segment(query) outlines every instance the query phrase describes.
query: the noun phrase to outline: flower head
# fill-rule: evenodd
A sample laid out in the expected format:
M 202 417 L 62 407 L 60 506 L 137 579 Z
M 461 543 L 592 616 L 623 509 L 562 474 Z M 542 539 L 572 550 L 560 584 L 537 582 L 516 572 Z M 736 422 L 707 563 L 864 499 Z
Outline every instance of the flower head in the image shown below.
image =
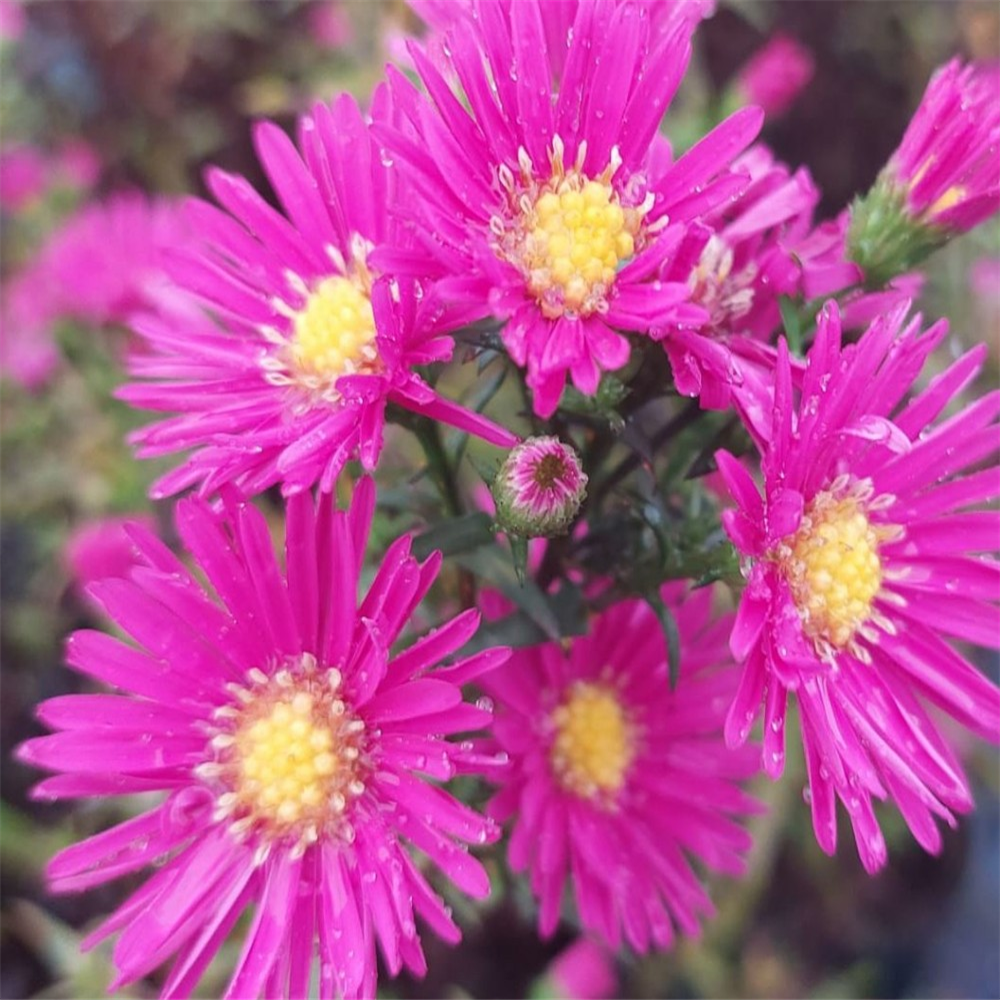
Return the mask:
M 953 236 L 972 228 L 1000 209 L 1000 75 L 993 69 L 972 65 L 964 66 L 956 59 L 941 67 L 932 78 L 922 100 L 901 141 L 870 192 L 853 205 L 848 253 L 864 270 L 871 285 L 882 284 L 891 277 L 910 269 L 930 252 Z
M 63 561 L 74 585 L 82 590 L 91 583 L 112 577 L 124 577 L 137 562 L 140 554 L 130 535 L 130 528 L 137 524 L 149 532 L 155 531 L 155 521 L 150 515 L 137 515 L 131 518 L 119 517 L 108 517 L 86 522 L 74 529 L 67 540 L 63 553 Z
M 410 166 L 416 191 L 407 232 L 422 252 L 385 250 L 380 258 L 395 271 L 436 266 L 434 296 L 469 320 L 492 314 L 507 320 L 501 336 L 515 363 L 526 367 L 536 410 L 546 416 L 556 409 L 567 375 L 583 393 L 594 394 L 602 371 L 620 368 L 629 358 L 629 344 L 618 330 L 646 333 L 655 322 L 698 320 L 701 310 L 687 306 L 687 284 L 659 280 L 658 271 L 684 237 L 683 223 L 738 192 L 746 180 L 727 171 L 730 160 L 757 134 L 761 113 L 745 108 L 673 164 L 667 144 L 657 140 L 657 127 L 688 62 L 690 27 L 680 15 L 667 31 L 654 30 L 649 6 L 636 3 L 547 5 L 535 0 L 477 5 L 475 18 L 458 18 L 447 33 L 444 49 L 469 106 L 466 112 L 429 58 L 415 45 L 411 52 L 428 95 L 419 94 L 399 73 L 390 73 L 402 120 L 379 131 L 386 145 Z M 555 11 L 567 21 L 553 31 Z
M 448 359 L 453 347 L 426 309 L 419 281 L 379 279 L 369 264 L 369 251 L 387 237 L 395 204 L 397 175 L 384 161 L 355 102 L 346 96 L 330 107 L 320 104 L 300 124 L 301 157 L 288 137 L 272 124 L 261 124 L 255 134 L 259 156 L 288 216 L 277 213 L 241 178 L 211 170 L 207 182 L 226 212 L 202 202 L 190 203 L 190 217 L 203 242 L 176 259 L 172 273 L 179 286 L 199 296 L 221 319 L 179 322 L 153 314 L 134 324 L 150 350 L 135 359 L 132 370 L 139 380 L 121 391 L 122 397 L 143 408 L 179 413 L 134 435 L 142 457 L 195 449 L 188 461 L 154 485 L 154 495 L 166 495 L 197 483 L 205 493 L 228 481 L 254 493 L 280 482 L 287 493 L 314 485 L 329 491 L 346 461 L 357 456 L 371 470 L 381 451 L 385 406 L 390 402 L 459 427 L 507 448 L 516 443 L 516 436 L 438 396 L 414 371 L 415 366 Z M 385 89 L 376 93 L 373 115 L 389 115 Z
M 249 909 L 252 916 L 226 997 L 306 996 L 317 951 L 321 997 L 375 995 L 377 940 L 389 972 L 425 970 L 415 914 L 451 943 L 461 934 L 404 843 L 417 848 L 461 890 L 480 898 L 490 890 L 486 873 L 458 842 L 485 843 L 494 837 L 493 825 L 425 779 L 443 780 L 479 765 L 469 743 L 451 743 L 446 737 L 489 724 L 489 712 L 463 702 L 459 685 L 505 660 L 507 651 L 492 649 L 439 670 L 436 664 L 472 637 L 479 616 L 468 610 L 394 657 L 389 651 L 438 572 L 439 553 L 420 564 L 410 554 L 408 536 L 390 546 L 363 600 L 356 597 L 375 494 L 370 481 L 361 481 L 348 513 L 302 493 L 288 501 L 285 571 L 275 558 L 264 516 L 228 490 L 221 514 L 196 497 L 179 503 L 177 528 L 218 599 L 211 597 L 183 563 L 144 529 L 131 532 L 143 563 L 126 578 L 96 583 L 90 592 L 135 645 L 89 630 L 69 638 L 68 662 L 80 672 L 126 693 L 59 696 L 40 705 L 39 717 L 57 732 L 22 744 L 21 759 L 59 773 L 38 785 L 36 796 L 48 799 L 163 791 L 166 799 L 151 810 L 61 852 L 47 868 L 53 892 L 76 892 L 155 864 L 148 880 L 87 940 L 88 945 L 119 932 L 114 951 L 118 985 L 137 980 L 176 954 L 163 995 L 188 996 L 235 922 Z
M 805 168 L 792 173 L 759 143 L 734 162 L 734 169 L 746 172 L 751 181 L 740 199 L 706 214 L 701 223 L 691 226 L 665 275 L 672 280 L 687 280 L 692 303 L 705 309 L 702 323 L 659 323 L 650 333 L 662 342 L 670 359 L 676 385 L 681 394 L 698 396 L 704 408 L 726 408 L 735 393 L 737 400 L 755 390 L 761 374 L 772 371 L 774 354 L 770 341 L 780 324 L 779 297 L 798 294 L 804 281 L 804 265 L 797 248 L 807 237 L 819 193 Z
M 509 453 L 494 480 L 493 495 L 496 505 L 497 521 L 504 530 L 527 537 L 558 535 L 565 532 L 577 513 L 586 493 L 587 476 L 583 472 L 576 452 L 555 437 L 534 437 L 522 442 Z
M 539 928 L 550 935 L 558 924 L 565 882 L 571 881 L 583 928 L 617 948 L 624 938 L 637 952 L 672 945 L 675 925 L 690 934 L 698 933 L 698 915 L 712 913 L 711 903 L 689 864 L 687 853 L 714 870 L 740 874 L 750 837 L 733 817 L 752 811 L 756 804 L 736 783 L 755 771 L 754 753 L 726 751 L 721 732 L 726 706 L 738 680 L 725 646 L 729 621 L 710 621 L 711 589 L 690 592 L 674 585 L 662 593 L 676 618 L 681 642 L 680 679 L 671 692 L 663 633 L 651 608 L 637 600 L 620 603 L 593 620 L 589 636 L 574 640 L 568 649 L 556 643 L 516 651 L 507 667 L 483 679 L 482 684 L 497 701 L 495 737 L 511 759 L 504 786 L 490 806 L 496 819 L 514 819 L 508 859 L 515 871 L 527 870 L 540 905 Z
M 49 283 L 42 269 L 35 264 L 30 264 L 3 283 L 0 299 L 0 373 L 29 390 L 38 389 L 46 383 L 58 367 L 59 353 L 53 334 L 53 325 L 57 318 L 58 308 L 47 293 Z
M 58 364 L 58 353 L 53 336 L 53 324 L 67 318 L 93 326 L 126 325 L 137 313 L 154 308 L 185 321 L 193 317 L 193 304 L 170 284 L 166 275 L 166 251 L 185 242 L 189 232 L 176 203 L 168 199 L 150 199 L 136 191 L 124 191 L 83 206 L 54 229 L 36 255 L 5 285 L 2 315 L 3 339 L 0 349 L 0 369 L 30 389 L 44 383 Z
M 887 178 L 891 184 L 903 190 L 908 211 L 929 224 L 951 230 L 965 231 L 1000 209 L 1000 75 L 996 71 L 971 65 L 964 67 L 956 58 L 935 73 L 899 146 L 886 167 Z
M 739 92 L 746 102 L 760 106 L 769 117 L 783 114 L 792 104 L 798 95 L 808 84 L 814 74 L 814 61 L 809 50 L 791 37 L 777 32 L 751 58 L 740 70 L 736 85 Z
M 746 561 L 748 579 L 730 645 L 743 665 L 742 683 L 727 720 L 727 742 L 737 746 L 745 740 L 764 698 L 764 768 L 774 778 L 784 767 L 783 731 L 788 693 L 795 693 L 800 707 L 815 831 L 821 847 L 832 854 L 836 846 L 835 795 L 847 806 L 864 866 L 872 872 L 886 861 L 886 848 L 872 809 L 872 799 L 893 799 L 921 845 L 934 852 L 942 845 L 934 816 L 954 824 L 953 813 L 971 809 L 971 794 L 960 766 L 927 713 L 925 702 L 938 706 L 981 737 L 1000 741 L 1000 693 L 945 637 L 996 647 L 999 566 L 991 555 L 1000 537 L 1000 513 L 975 508 L 1000 494 L 996 462 L 1000 392 L 994 392 L 935 426 L 933 421 L 982 366 L 984 348 L 971 350 L 906 403 L 905 399 L 925 360 L 947 331 L 943 322 L 921 335 L 918 318 L 901 330 L 906 306 L 876 321 L 855 345 L 842 345 L 839 315 L 832 303 L 823 310 L 795 406 L 788 353 L 781 341 L 773 389 L 773 421 L 768 435 L 759 442 L 764 480 L 763 499 L 745 468 L 724 451 L 716 458 L 738 507 L 723 514 L 727 531 Z
M 6 211 L 17 212 L 22 210 L 42 196 L 47 188 L 49 180 L 49 163 L 41 150 L 34 146 L 25 144 L 18 144 L 9 147 L 0 152 L 0 208 Z M 9 10 L 20 10 L 19 6 L 10 6 Z
M 589 937 L 581 936 L 563 950 L 550 964 L 546 972 L 545 981 L 549 988 L 545 995 L 570 1000 L 609 1000 L 619 994 L 618 980 L 613 957 L 604 945 Z

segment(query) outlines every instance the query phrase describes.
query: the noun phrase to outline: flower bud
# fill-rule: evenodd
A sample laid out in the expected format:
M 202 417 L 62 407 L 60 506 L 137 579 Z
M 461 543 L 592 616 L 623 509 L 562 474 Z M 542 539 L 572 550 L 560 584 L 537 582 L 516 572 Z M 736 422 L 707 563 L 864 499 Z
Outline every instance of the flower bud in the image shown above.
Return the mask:
M 759 105 L 768 117 L 781 115 L 791 106 L 802 89 L 807 86 L 814 73 L 814 61 L 809 50 L 789 36 L 777 32 L 740 70 L 736 86 L 745 103 Z
M 578 456 L 573 449 L 555 437 L 535 437 L 526 440 L 511 451 L 498 472 L 492 487 L 498 527 L 510 534 L 527 537 L 559 535 L 565 532 L 577 513 L 586 493 L 587 476 L 583 473 Z
M 973 65 L 964 67 L 956 59 L 936 72 L 897 150 L 892 155 L 870 192 L 852 205 L 848 245 L 848 256 L 864 270 L 868 286 L 881 285 L 919 264 L 927 255 L 953 237 L 974 227 L 998 210 L 1000 199 L 998 144 L 1000 140 L 1000 74 L 988 68 Z

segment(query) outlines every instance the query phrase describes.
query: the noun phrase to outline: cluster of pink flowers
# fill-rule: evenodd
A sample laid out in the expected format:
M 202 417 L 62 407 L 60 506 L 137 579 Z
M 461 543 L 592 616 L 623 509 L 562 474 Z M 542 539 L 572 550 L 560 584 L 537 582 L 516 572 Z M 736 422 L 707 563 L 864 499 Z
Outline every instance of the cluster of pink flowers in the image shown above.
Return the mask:
M 52 328 L 66 318 L 98 328 L 107 325 L 126 326 L 142 312 L 153 309 L 177 322 L 193 321 L 197 316 L 190 296 L 166 278 L 166 257 L 187 239 L 188 229 L 177 205 L 169 199 L 151 199 L 134 190 L 88 204 L 69 216 L 50 235 L 33 259 L 5 283 L 0 320 L 0 370 L 30 389 L 48 381 L 59 361 Z
M 255 127 L 255 146 L 279 209 L 241 177 L 210 169 L 211 197 L 163 210 L 129 195 L 81 214 L 44 253 L 45 273 L 84 320 L 128 322 L 137 335 L 122 399 L 166 415 L 133 434 L 140 457 L 186 454 L 150 491 L 158 499 L 194 489 L 176 505 L 177 532 L 208 585 L 144 526 L 114 527 L 114 566 L 87 591 L 132 642 L 87 630 L 70 638 L 71 667 L 124 693 L 54 697 L 38 713 L 54 733 L 24 743 L 21 759 L 56 772 L 35 790 L 45 800 L 162 791 L 161 805 L 60 853 L 48 867 L 53 891 L 80 891 L 155 863 L 159 867 L 87 941 L 115 935 L 116 986 L 136 981 L 172 958 L 162 995 L 188 996 L 242 913 L 253 911 L 227 997 L 308 996 L 316 961 L 320 997 L 375 995 L 377 946 L 388 973 L 426 971 L 415 917 L 450 943 L 461 933 L 414 848 L 457 890 L 479 899 L 490 891 L 486 869 L 467 849 L 493 843 L 509 824 L 509 868 L 528 875 L 543 936 L 556 931 L 568 885 L 584 930 L 609 948 L 665 949 L 714 910 L 697 869 L 739 877 L 752 839 L 744 823 L 760 806 L 744 786 L 760 767 L 773 779 L 783 772 L 789 694 L 797 699 L 817 841 L 835 850 L 837 799 L 846 807 L 867 870 L 887 861 L 872 800 L 891 799 L 926 850 L 941 848 L 938 826 L 973 806 L 961 764 L 933 720 L 942 711 L 984 739 L 1000 741 L 1000 693 L 948 640 L 997 647 L 1000 515 L 982 507 L 1000 495 L 1000 392 L 941 417 L 983 365 L 984 349 L 968 351 L 920 391 L 916 380 L 947 327 L 906 320 L 905 287 L 879 286 L 849 249 L 849 218 L 816 224 L 817 190 L 807 172 L 782 165 L 757 139 L 762 111 L 743 107 L 677 156 L 659 126 L 688 65 L 693 30 L 712 5 L 632 0 L 413 2 L 434 31 L 407 49 L 420 85 L 390 66 L 366 113 L 347 95 L 302 115 L 294 141 L 271 123 Z M 359 592 L 376 496 L 372 478 L 357 478 L 348 510 L 336 509 L 350 462 L 377 469 L 387 415 L 402 411 L 411 427 L 444 424 L 512 451 L 494 481 L 499 528 L 520 536 L 564 533 L 582 507 L 589 475 L 569 446 L 549 434 L 521 444 L 515 432 L 446 396 L 426 367 L 452 358 L 457 330 L 492 322 L 543 426 L 570 390 L 590 398 L 635 356 L 670 364 L 675 392 L 742 417 L 759 457 L 760 488 L 744 456 L 716 455 L 732 504 L 721 516 L 747 577 L 736 615 L 715 614 L 716 588 L 658 582 L 645 598 L 611 600 L 612 580 L 592 579 L 605 599 L 575 639 L 468 653 L 480 616 L 468 608 L 417 639 L 409 622 L 439 573 L 440 552 L 419 562 L 406 535 L 390 545 L 362 597 Z M 922 225 L 963 229 L 997 208 L 997 126 L 975 69 L 952 66 L 936 78 L 888 170 Z M 500 785 L 483 816 L 438 785 L 461 773 Z M 253 496 L 279 486 L 286 512 L 283 566 Z M 805 357 L 781 333 L 785 304 L 820 310 Z M 849 327 L 870 326 L 851 341 L 830 294 L 842 298 Z M 747 743 L 763 709 L 762 746 Z M 464 700 L 469 681 L 487 697 Z M 668 642 L 657 607 L 676 630 Z

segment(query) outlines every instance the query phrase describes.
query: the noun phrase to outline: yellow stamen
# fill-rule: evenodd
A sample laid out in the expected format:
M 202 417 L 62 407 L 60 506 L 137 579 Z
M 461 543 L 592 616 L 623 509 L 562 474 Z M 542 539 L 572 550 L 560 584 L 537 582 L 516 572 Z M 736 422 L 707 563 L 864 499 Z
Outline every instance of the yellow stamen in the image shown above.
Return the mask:
M 582 796 L 612 795 L 621 790 L 634 754 L 633 732 L 616 692 L 606 685 L 579 681 L 570 689 L 568 697 L 552 714 L 555 736 L 551 751 L 552 764 L 559 779 L 565 788 Z
M 296 673 L 285 670 L 270 678 L 258 670 L 247 688 L 240 687 L 235 712 L 219 717 L 227 720 L 226 728 L 211 741 L 218 753 L 217 762 L 200 771 L 207 776 L 218 776 L 225 790 L 217 799 L 224 812 L 233 816 L 235 832 L 254 829 L 269 839 L 293 836 L 305 845 L 322 829 L 335 834 L 344 824 L 343 813 L 348 798 L 364 790 L 360 775 L 364 725 L 348 713 L 329 677 L 335 672 L 319 671 L 310 656 Z
M 556 318 L 567 312 L 585 316 L 607 308 L 606 296 L 614 282 L 618 269 L 634 255 L 640 240 L 643 218 L 652 203 L 625 207 L 610 180 L 622 161 L 615 150 L 607 168 L 595 178 L 582 173 L 582 156 L 569 171 L 563 165 L 561 143 L 556 142 L 550 155 L 551 177 L 542 183 L 532 175 L 530 159 L 521 158 L 521 188 L 516 188 L 512 173 L 503 175 L 500 181 L 510 190 L 513 219 L 495 217 L 490 224 L 499 241 L 494 246 L 498 255 L 514 264 L 524 275 L 527 287 L 547 317 Z
M 841 495 L 834 491 L 820 491 L 806 508 L 798 531 L 779 546 L 778 559 L 784 570 L 806 632 L 820 647 L 841 649 L 853 644 L 856 634 L 875 614 L 873 606 L 882 585 L 883 567 L 879 552 L 879 544 L 895 536 L 898 528 L 874 524 L 868 518 L 864 501 L 858 492 Z
M 362 369 L 377 358 L 374 346 L 376 331 L 370 299 L 362 288 L 352 279 L 338 275 L 323 279 L 310 294 L 304 306 L 293 318 L 293 337 L 290 349 L 291 364 L 298 374 L 327 381 Z

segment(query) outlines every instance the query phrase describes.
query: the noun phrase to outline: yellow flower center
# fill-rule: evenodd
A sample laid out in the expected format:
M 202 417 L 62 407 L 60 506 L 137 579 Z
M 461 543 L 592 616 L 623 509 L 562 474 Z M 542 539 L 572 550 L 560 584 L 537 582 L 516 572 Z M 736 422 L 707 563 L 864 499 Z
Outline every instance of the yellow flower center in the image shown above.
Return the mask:
M 564 178 L 556 190 L 547 190 L 538 198 L 524 239 L 523 258 L 528 274 L 528 286 L 534 296 L 544 302 L 549 292 L 556 291 L 564 309 L 581 314 L 593 313 L 598 301 L 612 285 L 620 263 L 630 258 L 634 251 L 634 230 L 610 185 L 576 175 Z
M 509 214 L 491 218 L 495 253 L 521 270 L 528 290 L 548 318 L 557 318 L 567 313 L 584 316 L 607 309 L 607 297 L 619 268 L 635 254 L 645 216 L 652 204 L 652 195 L 639 206 L 623 206 L 611 180 L 622 161 L 616 149 L 603 173 L 591 178 L 581 170 L 587 147 L 581 144 L 575 166 L 567 170 L 563 163 L 563 146 L 557 136 L 550 154 L 551 174 L 543 183 L 536 179 L 533 166 L 523 149 L 519 156 L 520 177 L 517 181 L 506 166 L 500 170 L 500 183 L 507 190 Z
M 252 801 L 260 813 L 279 825 L 295 824 L 305 814 L 316 809 L 328 795 L 327 783 L 340 764 L 334 752 L 334 735 L 329 725 L 314 715 L 315 701 L 311 693 L 300 691 L 286 700 L 279 701 L 263 716 L 247 722 L 236 734 L 239 788 L 244 798 Z
M 219 779 L 224 791 L 217 797 L 219 818 L 232 817 L 234 832 L 240 837 L 254 830 L 269 840 L 294 837 L 303 848 L 318 839 L 321 832 L 350 837 L 352 833 L 343 816 L 349 800 L 365 791 L 361 780 L 364 724 L 349 713 L 337 693 L 340 683 L 339 670 L 318 670 L 314 658 L 305 654 L 294 669 L 281 669 L 271 677 L 258 670 L 250 670 L 248 687 L 232 685 L 237 702 L 215 711 L 221 726 L 211 742 L 217 759 L 195 769 L 204 778 Z
M 807 507 L 797 533 L 786 541 L 787 551 L 783 559 L 787 577 L 807 634 L 816 639 L 841 649 L 851 643 L 857 631 L 872 615 L 872 606 L 882 584 L 883 569 L 878 550 L 882 532 L 870 522 L 859 500 L 854 496 L 839 498 L 828 492 L 820 492 Z
M 621 789 L 634 754 L 633 735 L 629 721 L 615 692 L 609 686 L 578 681 L 570 690 L 568 697 L 551 715 L 556 735 L 550 752 L 553 766 L 562 786 L 581 796 L 613 795 Z
M 338 275 L 325 279 L 310 293 L 305 306 L 293 316 L 293 337 L 290 347 L 291 365 L 299 375 L 327 383 L 343 375 L 351 374 L 368 367 L 378 359 L 374 344 L 376 333 L 371 301 L 361 286 L 350 278 Z

